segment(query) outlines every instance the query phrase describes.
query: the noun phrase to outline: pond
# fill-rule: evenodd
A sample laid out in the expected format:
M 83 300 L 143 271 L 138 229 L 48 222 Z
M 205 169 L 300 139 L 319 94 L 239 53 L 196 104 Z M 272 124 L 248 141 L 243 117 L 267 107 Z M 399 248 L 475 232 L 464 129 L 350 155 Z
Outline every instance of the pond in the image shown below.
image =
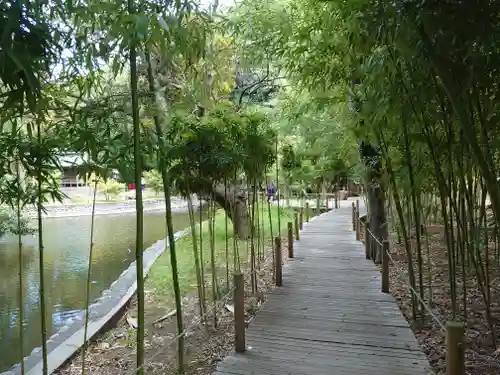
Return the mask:
M 90 216 L 51 218 L 44 219 L 44 263 L 48 338 L 61 327 L 69 323 L 85 306 L 85 300 L 90 238 Z M 91 304 L 135 259 L 135 214 L 110 215 L 96 215 L 95 223 L 92 277 Z M 19 348 L 21 344 L 19 334 L 19 265 L 16 238 L 0 243 L 0 372 L 4 371 L 20 361 Z M 23 282 L 24 342 L 24 356 L 29 355 L 34 347 L 41 346 L 41 333 L 39 295 L 39 262 L 36 236 L 26 237 L 22 263 Z M 153 212 L 144 214 L 144 248 L 165 237 L 165 220 L 163 212 Z M 174 212 L 174 230 L 179 231 L 189 226 L 189 218 L 187 212 Z

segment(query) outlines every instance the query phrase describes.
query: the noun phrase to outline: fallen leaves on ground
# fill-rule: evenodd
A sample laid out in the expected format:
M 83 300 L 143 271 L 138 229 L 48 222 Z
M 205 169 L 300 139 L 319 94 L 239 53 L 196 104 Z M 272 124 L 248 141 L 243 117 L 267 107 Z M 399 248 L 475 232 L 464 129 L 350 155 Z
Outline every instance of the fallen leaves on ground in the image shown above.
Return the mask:
M 409 322 L 420 344 L 437 374 L 445 374 L 445 334 L 440 326 L 453 318 L 452 311 L 451 291 L 449 280 L 448 259 L 444 235 L 444 228 L 437 226 L 428 229 L 430 235 L 429 250 L 429 260 L 424 249 L 423 252 L 425 265 L 430 259 L 431 269 L 432 303 L 428 303 L 434 317 L 427 311 L 423 311 L 424 319 L 412 320 L 411 291 L 408 285 L 408 265 L 406 251 L 403 245 L 392 242 L 391 255 L 396 264 L 391 265 L 390 278 L 391 292 L 397 301 L 400 308 Z M 457 310 L 460 311 L 456 318 L 466 323 L 466 375 L 500 375 L 500 360 L 499 349 L 495 349 L 492 343 L 492 332 L 489 326 L 485 315 L 486 309 L 483 296 L 478 286 L 472 269 L 468 270 L 466 280 L 467 293 L 463 296 L 463 288 L 464 282 L 459 264 L 457 271 Z M 500 284 L 492 281 L 491 294 L 491 313 L 494 326 L 500 328 Z M 490 280 L 499 280 L 500 274 L 500 269 L 493 260 L 490 264 Z M 423 273 L 425 296 L 426 303 L 430 300 L 427 285 L 429 285 L 427 267 Z M 497 342 L 500 346 L 500 332 L 497 328 L 495 334 Z M 464 302 L 467 309 L 467 319 L 464 314 Z M 418 272 L 416 272 L 416 278 L 418 286 Z

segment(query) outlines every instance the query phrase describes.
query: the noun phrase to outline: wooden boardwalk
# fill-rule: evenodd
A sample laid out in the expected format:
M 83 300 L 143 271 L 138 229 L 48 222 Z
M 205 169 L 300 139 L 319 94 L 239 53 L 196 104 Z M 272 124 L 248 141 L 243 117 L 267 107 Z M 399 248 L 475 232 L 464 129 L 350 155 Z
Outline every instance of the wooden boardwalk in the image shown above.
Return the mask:
M 300 240 L 295 242 L 295 257 L 283 267 L 283 286 L 274 289 L 265 304 L 247 329 L 246 338 L 247 351 L 243 354 L 233 354 L 225 358 L 218 366 L 214 375 L 417 375 L 433 374 L 427 360 L 392 296 L 381 292 L 381 276 L 373 262 L 365 259 L 363 244 L 356 241 L 351 222 L 351 201 L 341 201 L 341 208 L 327 213 L 304 225 Z

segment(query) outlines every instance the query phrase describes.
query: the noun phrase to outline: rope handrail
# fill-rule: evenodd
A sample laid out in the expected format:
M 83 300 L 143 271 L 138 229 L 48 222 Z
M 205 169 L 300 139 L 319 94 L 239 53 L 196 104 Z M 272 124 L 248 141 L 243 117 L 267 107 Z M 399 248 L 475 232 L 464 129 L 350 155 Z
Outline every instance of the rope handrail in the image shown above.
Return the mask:
M 157 351 L 141 366 L 130 371 L 127 375 L 132 375 L 136 374 L 140 370 L 151 364 L 156 357 L 170 347 L 175 343 L 177 343 L 179 339 L 183 337 L 195 328 L 197 328 L 205 319 L 207 317 L 215 311 L 221 308 L 221 304 L 226 302 L 232 295 L 236 289 L 234 286 L 228 292 L 214 303 L 210 309 L 206 311 L 203 315 L 199 316 L 197 320 L 193 322 L 187 327 L 179 334 L 172 338 L 168 343 L 164 345 Z M 271 259 L 274 254 L 273 248 L 271 248 L 266 257 L 262 260 L 260 260 L 260 263 L 267 263 Z M 237 270 L 245 275 L 245 279 L 247 279 L 249 275 L 257 273 L 259 270 L 255 269 L 252 271 L 248 268 L 243 271 Z
M 151 356 L 148 361 L 144 363 L 140 366 L 134 369 L 127 373 L 127 375 L 133 375 L 145 367 L 153 363 L 153 361 L 158 355 L 162 353 L 181 338 L 187 335 L 192 329 L 196 328 L 204 321 L 207 316 L 219 308 L 221 303 L 225 302 L 234 292 L 236 288 L 234 287 L 222 297 L 213 304 L 211 308 L 202 315 L 194 322 L 193 322 L 179 334 L 172 338 L 168 343 L 164 345 Z
M 439 326 L 443 332 L 447 331 L 445 324 L 442 323 L 440 319 L 436 316 L 428 304 L 422 299 L 417 291 L 408 283 L 406 281 L 401 275 L 398 275 L 398 277 L 402 283 L 410 289 L 410 290 L 415 296 L 421 304 L 424 307 L 434 320 Z M 390 260 L 392 264 L 396 264 L 390 253 L 387 250 L 386 253 Z
M 430 306 L 424 300 L 422 288 L 419 294 L 415 288 L 407 282 L 403 275 L 404 272 L 395 272 L 396 276 L 399 281 L 411 291 L 412 295 L 413 314 L 415 311 L 417 301 L 422 305 L 421 309 L 431 316 L 432 320 L 437 324 L 446 337 L 446 372 L 454 374 L 462 372 L 465 367 L 465 362 L 464 349 L 466 345 L 465 334 L 465 328 L 466 324 L 455 320 L 447 321 L 445 325 Z M 361 241 L 361 228 L 364 226 L 365 247 L 366 259 L 370 259 L 379 260 L 380 253 L 376 254 L 373 253 L 373 248 L 370 244 L 370 235 L 381 248 L 382 256 L 382 293 L 390 293 L 390 261 L 394 265 L 396 263 L 389 251 L 389 242 L 387 238 L 381 242 L 373 233 L 369 228 L 366 216 L 360 217 L 359 213 L 360 209 L 358 200 L 352 203 L 352 230 L 356 232 L 356 241 Z M 415 295 L 416 301 L 413 297 Z
M 429 313 L 432 318 L 439 326 L 443 332 L 447 331 L 446 327 L 441 321 L 434 313 L 428 304 L 422 299 L 417 291 L 408 283 L 406 281 L 401 275 L 398 275 L 398 279 L 407 287 L 408 287 L 412 294 L 417 298 L 419 302 L 425 309 Z M 375 235 L 369 228 L 366 222 L 364 222 L 358 215 L 357 219 L 359 224 L 365 228 L 368 233 L 376 242 L 387 255 L 392 264 L 396 264 L 390 253 L 384 249 L 384 245 Z
M 337 195 L 336 193 L 319 193 L 321 194 L 313 193 L 308 193 L 303 195 L 303 196 L 316 198 L 319 194 L 320 197 L 324 196 L 331 197 L 335 198 Z
M 274 248 L 272 248 L 271 251 L 270 250 L 265 258 L 259 260 L 259 263 L 265 265 L 275 254 Z M 245 277 L 247 277 L 252 274 L 255 274 L 261 271 L 261 270 L 255 268 L 253 271 L 248 269 L 244 273 Z
M 368 232 L 371 236 L 378 244 L 379 246 L 383 247 L 383 243 L 378 239 L 368 227 L 366 227 L 366 228 Z
M 363 221 L 361 215 L 358 219 L 360 226 L 365 227 L 365 225 L 368 232 L 371 236 L 378 244 L 378 245 L 382 247 L 383 245 L 383 244 L 375 235 L 366 225 L 367 224 Z

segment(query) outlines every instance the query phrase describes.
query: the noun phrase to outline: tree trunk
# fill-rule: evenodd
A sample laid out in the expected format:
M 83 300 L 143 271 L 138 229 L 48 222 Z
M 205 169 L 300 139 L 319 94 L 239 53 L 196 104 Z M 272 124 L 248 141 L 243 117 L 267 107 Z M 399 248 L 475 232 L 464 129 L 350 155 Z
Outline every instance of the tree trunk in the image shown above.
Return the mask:
M 387 221 L 385 209 L 385 195 L 381 187 L 373 185 L 368 187 L 367 193 L 368 209 L 368 216 L 370 229 L 380 242 L 388 238 L 388 233 L 386 222 Z M 376 241 L 372 241 L 372 254 L 374 254 L 374 261 L 377 265 L 382 263 L 382 250 L 380 245 Z
M 225 211 L 233 223 L 236 234 L 239 239 L 246 240 L 250 237 L 251 230 L 249 212 L 245 192 L 238 186 L 228 186 L 226 191 L 224 184 L 216 184 L 212 191 L 214 199 Z

